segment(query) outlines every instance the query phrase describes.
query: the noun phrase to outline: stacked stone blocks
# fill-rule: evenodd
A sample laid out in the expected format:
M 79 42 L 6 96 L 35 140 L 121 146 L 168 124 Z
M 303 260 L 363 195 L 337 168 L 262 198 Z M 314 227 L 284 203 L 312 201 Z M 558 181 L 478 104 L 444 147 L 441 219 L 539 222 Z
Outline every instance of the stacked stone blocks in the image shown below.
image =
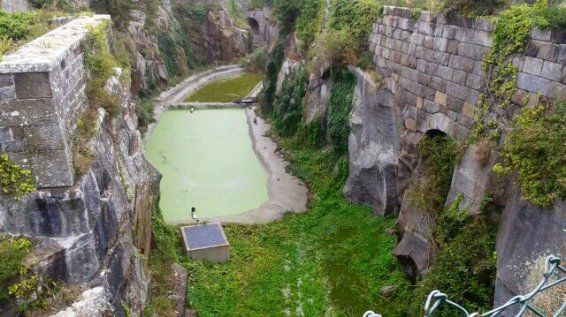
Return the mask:
M 487 76 L 481 67 L 492 46 L 493 23 L 483 19 L 446 18 L 446 16 L 423 12 L 419 18 L 414 18 L 410 9 L 394 7 L 385 7 L 383 18 L 379 19 L 375 25 L 370 40 L 370 49 L 373 53 L 375 63 L 379 71 L 386 75 L 388 88 L 398 96 L 398 101 L 402 109 L 406 129 L 415 132 L 425 132 L 432 129 L 438 129 L 452 136 L 465 139 L 470 133 L 473 127 L 477 104 L 486 86 Z M 563 32 L 533 31 L 526 55 L 516 57 L 513 62 L 519 67 L 518 90 L 512 100 L 520 106 L 525 106 L 527 101 L 531 104 L 537 102 L 539 94 L 550 99 L 566 99 L 566 46 Z
M 23 46 L 14 53 L 6 56 L 0 64 L 0 151 L 8 153 L 11 159 L 23 166 L 32 170 L 38 188 L 68 187 L 74 184 L 74 171 L 72 150 L 73 140 L 77 122 L 87 106 L 86 91 L 87 76 L 84 65 L 82 43 L 90 27 L 95 26 L 110 18 L 107 16 L 91 16 L 77 19 Z

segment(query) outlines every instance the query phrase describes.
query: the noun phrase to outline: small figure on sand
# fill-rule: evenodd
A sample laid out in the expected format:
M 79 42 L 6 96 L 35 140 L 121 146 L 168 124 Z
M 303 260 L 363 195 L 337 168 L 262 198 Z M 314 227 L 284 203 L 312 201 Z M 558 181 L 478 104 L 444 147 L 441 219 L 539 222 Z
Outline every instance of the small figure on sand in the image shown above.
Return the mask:
M 193 106 L 190 110 L 190 113 L 194 113 L 195 109 Z

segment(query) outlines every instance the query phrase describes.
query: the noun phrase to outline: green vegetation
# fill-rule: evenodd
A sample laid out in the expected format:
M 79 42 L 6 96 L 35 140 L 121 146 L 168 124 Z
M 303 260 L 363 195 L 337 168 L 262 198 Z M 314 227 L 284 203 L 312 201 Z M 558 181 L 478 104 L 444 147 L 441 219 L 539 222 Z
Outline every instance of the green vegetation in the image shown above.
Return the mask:
M 0 193 L 7 195 L 13 196 L 17 198 L 21 198 L 25 195 L 34 191 L 35 189 L 35 183 L 31 171 L 23 168 L 18 165 L 11 162 L 7 154 L 3 153 L 0 153 Z
M 306 72 L 304 68 L 300 68 L 291 76 L 287 77 L 283 83 L 282 90 L 282 95 L 278 105 L 275 110 L 275 118 L 274 127 L 281 136 L 291 136 L 295 134 L 303 117 L 303 105 L 305 101 L 304 99 L 306 95 L 308 85 Z
M 330 27 L 337 30 L 347 30 L 355 40 L 358 47 L 367 45 L 367 35 L 371 32 L 373 24 L 375 23 L 380 7 L 379 2 L 372 0 L 333 0 L 332 5 L 332 10 L 330 20 Z
M 269 55 L 267 64 L 265 69 L 264 90 L 263 94 L 260 99 L 260 103 L 263 115 L 269 115 L 273 110 L 276 97 L 276 93 L 277 77 L 284 60 L 284 55 L 285 43 L 284 41 L 285 35 L 280 33 L 280 37 Z
M 263 76 L 259 74 L 252 74 L 248 73 L 237 77 L 218 81 L 208 84 L 187 98 L 187 102 L 231 102 L 245 98 L 262 79 Z
M 0 10 L 0 60 L 2 59 L 2 55 L 7 53 L 22 45 L 28 41 L 38 37 L 46 33 L 58 25 L 52 22 L 53 17 L 59 14 L 55 12 L 49 12 L 41 10 L 34 12 L 8 13 Z
M 420 209 L 434 214 L 438 214 L 444 209 L 444 205 L 450 188 L 454 168 L 460 156 L 460 150 L 458 144 L 445 135 L 430 137 L 423 137 L 418 144 L 417 151 L 420 162 L 424 168 L 424 177 L 417 182 L 413 182 L 408 189 L 406 194 L 413 206 Z
M 308 213 L 301 215 L 290 215 L 273 224 L 257 226 L 229 226 L 225 229 L 231 245 L 231 262 L 224 264 L 189 263 L 190 273 L 188 300 L 191 306 L 199 311 L 200 316 L 228 315 L 233 316 L 253 316 L 282 315 L 287 310 L 293 314 L 300 306 L 305 316 L 358 316 L 370 308 L 377 308 L 386 316 L 403 316 L 408 296 L 409 285 L 391 252 L 395 238 L 383 233 L 394 225 L 395 219 L 390 218 L 372 217 L 370 208 L 350 205 L 342 197 L 341 190 L 347 175 L 347 162 L 329 150 L 314 150 L 298 135 L 281 140 L 281 144 L 288 152 L 291 170 L 307 182 L 312 195 Z M 380 293 L 381 288 L 393 285 L 399 289 L 391 295 L 385 296 Z
M 328 106 L 328 132 L 333 149 L 340 154 L 346 154 L 348 150 L 348 140 L 350 132 L 349 117 L 354 101 L 354 91 L 356 84 L 356 77 L 345 69 L 334 71 L 335 83 L 332 90 Z
M 436 288 L 449 295 L 450 299 L 462 305 L 471 311 L 486 311 L 492 308 L 495 284 L 497 263 L 496 246 L 496 238 L 498 226 L 498 221 L 494 215 L 487 207 L 491 199 L 485 199 L 479 215 L 473 216 L 466 210 L 461 210 L 459 206 L 462 199 L 458 199 L 453 205 L 439 215 L 437 219 L 435 240 L 439 249 L 434 262 L 427 275 L 418 285 L 418 298 L 417 303 L 423 303 L 430 291 Z M 450 313 L 444 311 L 438 316 L 454 316 L 454 310 Z
M 138 104 L 136 108 L 136 114 L 138 118 L 138 124 L 139 128 L 143 131 L 147 128 L 148 125 L 154 122 L 153 112 L 154 110 L 154 102 L 150 99 L 142 99 Z
M 152 279 L 150 294 L 150 301 L 144 310 L 143 317 L 149 317 L 158 314 L 161 316 L 175 316 L 175 301 L 170 298 L 171 286 L 173 282 L 172 278 L 171 265 L 176 262 L 187 261 L 187 259 L 180 255 L 182 251 L 180 236 L 177 228 L 165 224 L 162 214 L 156 202 L 156 206 L 152 214 L 152 238 L 153 236 L 152 251 L 148 261 L 149 269 Z
M 0 238 L 0 256 L 2 260 L 0 263 L 0 301 L 4 302 L 10 299 L 11 295 L 8 289 L 20 275 L 20 271 L 22 271 L 23 265 L 23 261 L 27 255 L 29 255 L 32 250 L 32 244 L 30 240 L 26 238 L 10 238 L 5 236 Z
M 425 278 L 417 282 L 414 296 L 407 308 L 411 316 L 417 316 L 429 292 L 436 288 L 449 295 L 451 299 L 473 311 L 489 309 L 492 305 L 496 266 L 495 242 L 498 225 L 492 210 L 488 210 L 489 199 L 484 200 L 479 215 L 473 216 L 466 210 L 461 210 L 460 205 L 462 197 L 458 198 L 454 204 L 448 208 L 444 207 L 451 184 L 453 169 L 460 156 L 460 147 L 446 136 L 441 135 L 430 137 L 424 137 L 417 146 L 420 163 L 424 168 L 424 175 L 411 184 L 406 194 L 413 207 L 433 214 L 436 220 L 435 228 L 429 238 L 433 239 L 438 250 L 434 261 Z M 439 316 L 454 316 L 454 312 L 444 311 Z
M 47 278 L 32 274 L 30 269 L 24 264 L 24 260 L 30 255 L 33 249 L 32 242 L 27 238 L 22 238 L 10 237 L 4 235 L 0 237 L 0 256 L 3 260 L 0 264 L 0 303 L 17 300 L 18 302 L 18 312 L 23 313 L 32 309 L 40 310 L 49 307 L 50 302 L 58 292 L 61 286 L 60 282 L 54 282 Z
M 122 27 L 126 27 L 132 19 L 132 12 L 136 7 L 132 0 L 93 0 L 90 4 L 91 8 L 96 12 L 110 14 L 115 25 Z
M 251 54 L 248 59 L 243 59 L 240 63 L 241 66 L 245 68 L 247 72 L 258 73 L 263 73 L 263 72 L 268 61 L 268 52 L 264 47 L 260 47 Z
M 109 24 L 103 23 L 90 31 L 84 43 L 85 47 L 85 55 L 84 60 L 85 66 L 90 73 L 90 77 L 87 88 L 87 95 L 90 103 L 90 107 L 96 108 L 101 107 L 105 109 L 111 116 L 116 117 L 120 112 L 120 108 L 119 101 L 117 97 L 108 93 L 105 89 L 105 85 L 108 79 L 115 74 L 114 68 L 118 67 L 118 63 L 112 54 L 107 44 L 107 35 L 110 30 Z
M 495 165 L 494 170 L 500 174 L 513 170 L 518 173 L 523 198 L 535 205 L 542 207 L 551 207 L 555 199 L 566 199 L 566 151 L 563 143 L 566 138 L 566 102 L 562 101 L 552 106 L 539 105 L 529 109 L 525 109 L 520 115 L 515 118 L 512 127 L 507 136 L 503 149 L 504 165 Z

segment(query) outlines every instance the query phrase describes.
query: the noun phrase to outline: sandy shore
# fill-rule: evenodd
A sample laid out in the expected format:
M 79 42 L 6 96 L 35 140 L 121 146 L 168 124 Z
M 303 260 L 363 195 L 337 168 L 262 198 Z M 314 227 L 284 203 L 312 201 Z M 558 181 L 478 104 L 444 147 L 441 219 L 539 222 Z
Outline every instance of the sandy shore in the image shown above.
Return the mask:
M 247 211 L 237 215 L 204 219 L 206 221 L 226 223 L 255 224 L 269 223 L 280 219 L 285 215 L 292 212 L 297 213 L 301 213 L 307 210 L 308 191 L 306 186 L 301 180 L 294 176 L 289 174 L 286 170 L 288 164 L 284 159 L 281 154 L 276 152 L 277 146 L 273 140 L 266 136 L 271 127 L 267 122 L 255 114 L 254 107 L 248 107 L 245 110 L 254 150 L 266 172 L 268 176 L 268 186 L 269 200 L 257 209 Z M 257 125 L 252 121 L 257 118 Z

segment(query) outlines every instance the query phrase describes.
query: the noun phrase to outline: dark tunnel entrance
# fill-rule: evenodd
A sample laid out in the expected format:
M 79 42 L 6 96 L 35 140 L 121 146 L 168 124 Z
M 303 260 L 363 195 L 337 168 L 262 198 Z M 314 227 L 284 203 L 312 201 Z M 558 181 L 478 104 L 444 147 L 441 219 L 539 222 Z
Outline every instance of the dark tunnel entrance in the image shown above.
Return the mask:
M 253 33 L 258 34 L 260 30 L 260 28 L 259 24 L 257 20 L 251 17 L 247 17 L 247 21 L 253 32 Z

